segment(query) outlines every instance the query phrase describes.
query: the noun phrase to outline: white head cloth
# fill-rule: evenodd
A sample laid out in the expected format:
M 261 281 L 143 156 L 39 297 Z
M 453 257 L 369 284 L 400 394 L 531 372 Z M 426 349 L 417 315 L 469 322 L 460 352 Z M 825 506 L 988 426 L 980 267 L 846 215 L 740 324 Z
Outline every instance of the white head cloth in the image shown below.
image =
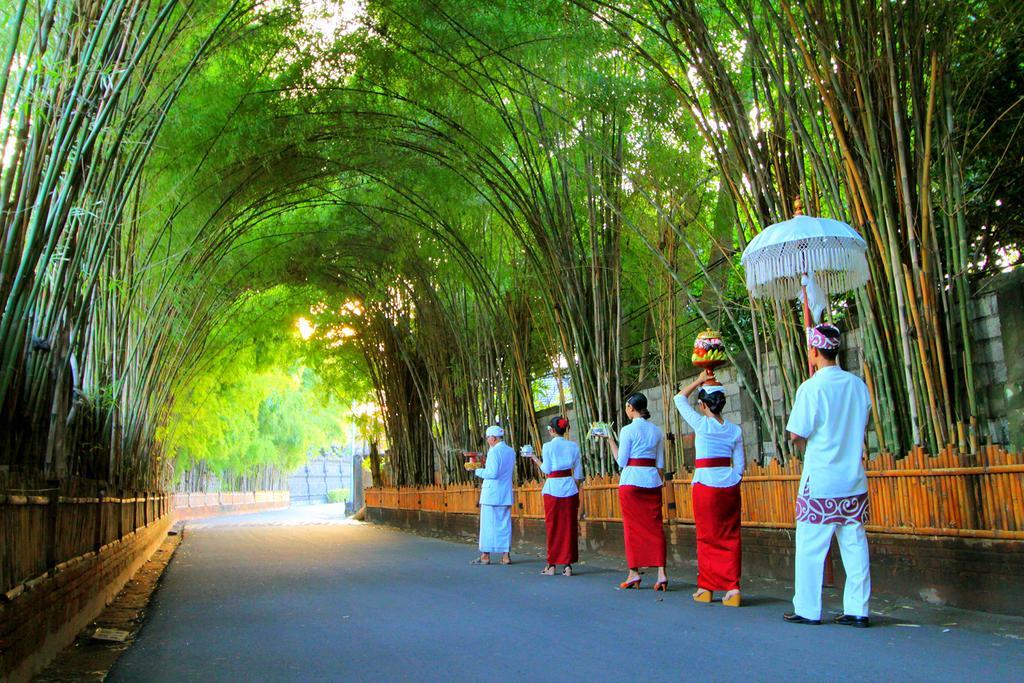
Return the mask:
M 813 272 L 806 275 L 802 276 L 802 283 L 804 290 L 799 294 L 802 301 L 806 292 L 807 305 L 812 314 L 813 320 L 816 323 L 821 320 L 822 314 L 827 306 L 828 302 L 828 298 L 816 283 Z

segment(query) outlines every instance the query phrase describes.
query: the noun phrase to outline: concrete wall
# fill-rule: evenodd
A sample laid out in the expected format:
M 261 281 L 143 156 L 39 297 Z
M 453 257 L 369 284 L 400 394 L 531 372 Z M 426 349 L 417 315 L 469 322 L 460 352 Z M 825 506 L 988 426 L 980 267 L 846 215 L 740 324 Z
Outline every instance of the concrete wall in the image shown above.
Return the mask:
M 989 376 L 985 378 L 989 383 L 987 396 L 994 412 L 1006 416 L 1006 442 L 1016 451 L 1024 451 L 1024 353 L 1020 353 L 1024 347 L 1024 269 L 1019 269 L 993 279 L 992 287 L 997 303 L 996 311 L 1001 343 L 998 350 L 1002 352 L 1002 369 L 994 358 L 984 358 L 993 364 Z M 993 325 L 988 324 L 990 333 Z
M 980 417 L 978 426 L 980 441 L 1003 445 L 1009 445 L 1008 419 L 1008 409 L 1005 392 L 1008 364 L 1006 349 L 1005 335 L 1020 331 L 1020 313 L 1005 305 L 1007 301 L 990 292 L 973 300 L 969 309 L 971 327 L 975 342 L 973 367 L 975 384 L 978 393 Z
M 1024 542 L 869 533 L 873 590 L 878 594 L 907 598 L 990 612 L 1024 616 Z M 793 531 L 784 529 L 743 528 L 743 575 L 791 582 L 793 575 L 794 545 Z M 376 508 L 367 508 L 367 521 L 391 526 L 421 534 L 476 543 L 479 519 L 476 515 Z M 581 524 L 580 559 L 624 564 L 624 547 L 621 522 L 585 522 Z M 696 572 L 695 528 L 691 525 L 673 523 L 665 526 L 671 572 L 693 580 Z M 536 552 L 546 544 L 543 520 L 513 518 L 513 544 L 518 552 Z M 841 586 L 844 578 L 838 548 L 833 547 L 836 585 Z

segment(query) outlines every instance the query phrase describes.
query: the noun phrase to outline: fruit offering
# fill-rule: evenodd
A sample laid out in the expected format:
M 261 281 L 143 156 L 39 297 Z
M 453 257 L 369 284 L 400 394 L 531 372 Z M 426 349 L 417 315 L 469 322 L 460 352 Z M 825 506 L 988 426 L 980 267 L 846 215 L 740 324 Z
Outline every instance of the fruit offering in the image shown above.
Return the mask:
M 728 358 L 725 351 L 724 345 L 717 332 L 708 329 L 698 335 L 695 341 L 691 361 L 696 365 L 706 365 L 711 366 L 724 364 L 728 362 Z

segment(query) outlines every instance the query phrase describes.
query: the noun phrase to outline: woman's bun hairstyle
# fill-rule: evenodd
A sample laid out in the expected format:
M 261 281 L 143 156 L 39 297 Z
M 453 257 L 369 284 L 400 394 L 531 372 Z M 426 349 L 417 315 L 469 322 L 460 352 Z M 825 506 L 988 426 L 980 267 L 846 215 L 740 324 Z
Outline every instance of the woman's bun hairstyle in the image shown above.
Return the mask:
M 722 412 L 726 404 L 726 398 L 725 393 L 720 391 L 708 392 L 702 388 L 698 393 L 697 400 L 705 405 L 713 414 L 718 415 Z
M 549 423 L 549 428 L 560 436 L 563 436 L 570 427 L 570 423 L 566 417 L 560 415 L 552 418 Z
M 638 392 L 633 394 L 627 398 L 626 402 L 631 406 L 645 419 L 649 419 L 651 415 L 647 408 L 648 403 L 647 398 L 644 394 Z

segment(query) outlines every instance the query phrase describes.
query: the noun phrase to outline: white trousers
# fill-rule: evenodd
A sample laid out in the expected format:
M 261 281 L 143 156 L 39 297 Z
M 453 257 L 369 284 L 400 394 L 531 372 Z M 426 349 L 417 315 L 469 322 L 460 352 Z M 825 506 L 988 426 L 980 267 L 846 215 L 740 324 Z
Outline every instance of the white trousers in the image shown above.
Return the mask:
M 843 597 L 845 615 L 869 617 L 868 606 L 871 591 L 868 544 L 863 524 L 846 525 L 816 524 L 797 522 L 796 533 L 795 589 L 793 601 L 794 613 L 808 619 L 817 620 L 821 619 L 822 589 L 824 564 L 834 531 L 837 536 L 846 579 Z
M 482 553 L 504 553 L 509 552 L 510 548 L 512 528 L 511 521 L 511 506 L 497 506 L 480 504 L 480 525 L 479 548 Z

